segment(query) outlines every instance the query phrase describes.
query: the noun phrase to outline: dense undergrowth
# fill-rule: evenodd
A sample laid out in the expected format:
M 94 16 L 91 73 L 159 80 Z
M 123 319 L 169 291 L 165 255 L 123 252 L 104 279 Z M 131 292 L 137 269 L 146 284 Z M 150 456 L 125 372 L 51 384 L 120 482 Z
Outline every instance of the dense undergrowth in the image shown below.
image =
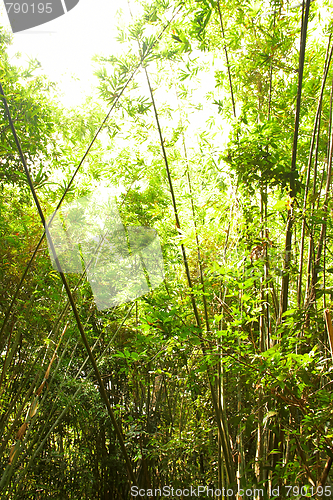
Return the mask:
M 226 492 L 219 497 L 238 498 L 331 498 L 333 486 L 329 475 L 333 458 L 332 409 L 332 351 L 328 336 L 333 334 L 330 312 L 333 298 L 332 195 L 332 11 L 326 2 L 307 2 L 298 7 L 281 0 L 266 2 L 189 0 L 179 3 L 160 0 L 132 5 L 132 25 L 118 28 L 124 54 L 95 58 L 100 98 L 90 98 L 82 108 L 70 111 L 60 108 L 52 83 L 37 75 L 33 61 L 28 69 L 14 67 L 6 54 L 10 37 L 0 30 L 0 80 L 43 213 L 49 218 L 64 194 L 63 206 L 104 186 L 114 187 L 123 225 L 155 227 L 163 252 L 165 279 L 160 286 L 137 300 L 98 312 L 86 276 L 68 272 L 64 280 L 51 264 L 43 230 L 8 121 L 3 98 L 0 117 L 0 254 L 1 260 L 0 409 L 0 492 L 3 499 L 128 499 L 134 483 L 147 492 L 169 485 L 176 489 L 203 486 Z M 83 329 L 98 367 L 94 372 L 81 339 Z M 106 407 L 98 391 L 102 380 L 110 407 Z M 110 107 L 112 112 L 95 141 L 94 136 Z M 79 164 L 92 140 L 92 146 L 83 164 Z M 72 313 L 71 297 L 75 303 L 79 319 Z

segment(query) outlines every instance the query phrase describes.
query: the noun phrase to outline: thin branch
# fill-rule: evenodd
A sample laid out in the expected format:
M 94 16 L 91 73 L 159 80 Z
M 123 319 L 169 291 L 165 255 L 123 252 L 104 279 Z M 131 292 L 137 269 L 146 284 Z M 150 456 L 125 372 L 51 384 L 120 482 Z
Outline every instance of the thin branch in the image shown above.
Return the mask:
M 209 367 L 208 365 L 206 370 L 210 388 L 211 396 L 217 422 L 219 435 L 220 435 L 225 456 L 226 467 L 229 481 L 231 485 L 236 485 L 236 479 L 233 467 L 233 462 L 227 423 L 225 418 L 223 412 L 220 412 L 214 388 L 212 382 L 212 378 Z M 174 191 L 167 155 L 165 150 L 163 137 L 153 92 L 146 67 L 144 67 L 154 112 L 157 127 L 159 135 L 162 152 L 166 169 L 171 194 L 176 226 L 179 232 L 181 231 L 177 206 Z M 193 287 L 188 264 L 184 245 L 181 242 L 181 247 L 188 284 L 190 291 L 192 305 L 198 328 L 201 327 L 199 316 L 193 292 Z M 207 355 L 203 338 L 201 341 L 201 348 L 203 355 Z M 235 498 L 234 493 L 231 498 Z
M 96 376 L 98 381 L 100 394 L 105 404 L 120 444 L 121 450 L 127 466 L 129 476 L 133 484 L 136 485 L 137 483 L 130 460 L 127 453 L 121 430 L 116 420 L 106 392 L 106 390 L 94 357 L 91 350 L 82 324 L 76 307 L 74 299 L 66 278 L 63 272 L 50 235 L 48 229 L 43 211 L 36 193 L 18 137 L 13 123 L 8 105 L 1 83 L 0 84 L 0 92 L 3 96 L 3 100 L 8 118 L 15 141 L 27 178 L 28 183 L 38 211 L 40 217 L 46 233 L 48 237 L 49 242 L 59 273 L 69 299 L 80 334 Z
M 289 195 L 291 199 L 290 210 L 288 210 L 288 215 L 286 231 L 284 269 L 284 274 L 282 278 L 280 301 L 279 323 L 282 321 L 282 315 L 288 308 L 289 272 L 291 256 L 292 242 L 292 229 L 294 220 L 293 211 L 294 199 L 296 194 L 295 181 L 294 177 L 296 169 L 297 150 L 300 118 L 303 77 L 305 57 L 306 39 L 307 35 L 308 21 L 310 4 L 311 0 L 306 0 L 304 16 L 302 16 L 301 35 L 300 43 L 299 64 L 298 79 L 297 102 L 296 107 L 294 131 L 291 166 L 290 181 L 290 188 Z M 304 0 L 303 2 L 303 11 L 304 9 Z
M 164 26 L 160 33 L 146 51 L 145 55 L 140 58 L 140 60 L 124 85 L 117 95 L 109 111 L 100 126 L 96 132 L 80 162 L 73 174 L 60 200 L 57 205 L 56 209 L 51 218 L 48 224 L 49 227 L 54 217 L 59 209 L 65 197 L 73 183 L 76 176 L 89 153 L 98 136 L 115 108 L 127 87 L 134 77 L 143 62 L 150 54 L 152 50 L 179 11 L 181 6 L 169 22 Z M 26 268 L 17 287 L 9 307 L 6 312 L 4 320 L 0 332 L 0 340 L 9 318 L 19 294 L 19 292 L 31 267 L 37 253 L 42 243 L 46 233 L 45 229 L 42 235 Z M 5 100 L 5 95 L 1 91 L 3 98 Z
M 327 50 L 325 63 L 324 68 L 324 73 L 322 79 L 321 89 L 314 123 L 309 155 L 308 162 L 307 176 L 304 195 L 303 208 L 303 216 L 301 238 L 300 256 L 299 267 L 298 290 L 297 294 L 298 306 L 300 306 L 302 290 L 302 283 L 303 261 L 304 246 L 305 232 L 305 222 L 306 224 L 305 214 L 309 189 L 310 182 L 311 168 L 313 153 L 315 145 L 317 131 L 321 113 L 323 96 L 331 61 L 333 52 L 333 44 L 330 50 L 329 49 L 331 42 L 331 36 L 330 34 Z M 319 135 L 319 129 L 318 132 Z
M 233 87 L 231 75 L 230 65 L 229 60 L 228 53 L 225 41 L 225 35 L 223 23 L 222 14 L 220 4 L 220 0 L 217 0 L 217 4 L 222 35 L 224 43 L 224 46 L 223 46 L 225 54 L 226 60 L 230 90 L 232 102 L 233 112 L 235 119 L 236 117 L 236 111 L 235 104 Z

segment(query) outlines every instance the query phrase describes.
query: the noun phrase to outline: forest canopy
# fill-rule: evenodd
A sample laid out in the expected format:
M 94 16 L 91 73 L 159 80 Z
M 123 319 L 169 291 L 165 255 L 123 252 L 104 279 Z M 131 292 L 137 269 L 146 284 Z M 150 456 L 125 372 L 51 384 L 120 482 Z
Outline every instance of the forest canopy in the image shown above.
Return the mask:
M 333 8 L 327 0 L 293 3 L 283 0 L 250 1 L 190 0 L 133 0 L 120 6 L 130 12 L 131 24 L 118 20 L 119 53 L 93 57 L 92 66 L 98 78 L 98 88 L 80 108 L 64 109 L 57 96 L 57 87 L 38 71 L 38 61 L 31 59 L 28 67 L 15 66 L 7 54 L 12 37 L 0 27 L 0 259 L 0 497 L 6 499 L 75 499 L 186 498 L 186 491 L 197 491 L 194 496 L 238 499 L 332 498 L 333 433 L 332 429 L 333 287 L 332 159 L 333 155 L 332 101 L 333 91 Z M 102 188 L 112 191 L 113 218 L 107 219 L 118 239 L 113 280 L 91 274 L 86 258 L 81 272 L 70 272 L 52 252 L 52 218 L 76 209 L 75 222 L 80 229 L 80 201 L 101 198 Z M 125 297 L 109 307 L 98 307 L 95 289 L 101 284 L 109 290 L 120 286 Z M 156 282 L 156 260 L 147 261 L 142 248 L 158 238 L 164 268 Z M 116 270 L 128 266 L 127 254 L 137 262 L 148 287 L 141 290 L 136 276 Z M 80 243 L 76 255 L 84 261 L 84 250 Z M 92 259 L 101 259 L 99 251 L 102 239 Z

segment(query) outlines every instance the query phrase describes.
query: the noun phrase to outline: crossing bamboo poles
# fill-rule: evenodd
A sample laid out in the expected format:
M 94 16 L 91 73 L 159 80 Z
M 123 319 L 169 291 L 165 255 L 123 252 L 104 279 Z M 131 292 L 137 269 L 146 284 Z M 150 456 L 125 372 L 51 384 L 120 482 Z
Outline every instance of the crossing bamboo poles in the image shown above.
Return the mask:
M 64 273 L 62 270 L 58 257 L 51 238 L 44 214 L 35 190 L 33 183 L 25 158 L 12 118 L 6 98 L 0 82 L 0 93 L 2 97 L 4 105 L 20 158 L 23 165 L 29 187 L 46 234 L 52 251 L 55 262 L 69 300 L 81 338 L 86 350 L 97 380 L 101 397 L 105 404 L 120 445 L 121 450 L 125 461 L 129 477 L 133 484 L 137 486 L 137 481 L 126 449 L 123 436 L 120 425 L 117 422 L 107 395 L 105 387 L 96 362 L 90 347 L 80 318 L 76 306 L 73 295 L 71 291 Z
M 220 437 L 225 458 L 226 468 L 229 485 L 235 487 L 236 485 L 236 479 L 227 425 L 226 419 L 220 409 L 212 382 L 212 377 L 209 369 L 207 366 L 207 372 L 212 400 Z M 146 67 L 144 67 L 145 74 L 153 108 L 155 119 L 160 141 L 161 148 L 165 166 L 171 195 L 174 214 L 177 230 L 181 231 L 180 219 L 170 170 L 167 156 L 164 144 L 163 136 L 153 91 Z M 180 244 L 188 284 L 190 291 L 190 295 L 194 316 L 198 327 L 202 328 L 198 311 L 193 291 L 193 286 L 191 277 L 185 248 L 183 243 Z M 204 356 L 206 353 L 204 339 L 200 336 L 201 349 Z M 233 490 L 233 494 L 230 498 L 235 499 L 235 495 Z
M 116 420 L 111 406 L 98 368 L 90 347 L 74 301 L 73 295 L 60 265 L 48 228 L 52 221 L 47 224 L 31 178 L 30 174 L 11 115 L 2 85 L 0 83 L 0 95 L 4 103 L 5 110 L 7 114 L 9 122 L 20 158 L 23 165 L 32 196 L 33 196 L 37 210 L 44 228 L 44 232 L 24 273 L 7 312 L 0 332 L 0 336 L 2 335 L 7 322 L 9 318 L 20 289 L 44 238 L 47 235 L 53 256 L 60 275 L 80 333 L 82 341 L 85 347 L 97 379 L 101 396 L 106 406 L 118 439 L 128 472 L 129 477 L 133 484 L 137 486 L 137 481 L 129 458 L 126 450 L 121 429 Z M 73 175 L 70 182 L 58 204 L 56 211 L 59 209 L 78 172 L 89 153 L 97 137 L 107 121 L 112 111 L 115 107 L 121 96 L 143 62 L 150 54 L 155 45 L 162 37 L 164 33 L 181 9 L 181 5 L 174 13 L 170 20 L 164 25 L 162 30 L 149 46 L 117 95 L 108 113 L 96 133 Z
M 90 152 L 100 133 L 108 121 L 111 115 L 124 93 L 129 84 L 133 79 L 143 62 L 151 53 L 153 49 L 180 10 L 181 6 L 175 13 L 167 24 L 163 28 L 159 34 L 147 49 L 144 55 L 140 59 L 127 79 L 115 97 L 113 102 L 109 110 L 101 124 L 95 133 L 82 158 L 72 176 L 69 183 L 65 189 L 63 194 L 57 205 L 56 209 L 48 224 L 51 224 L 54 216 L 57 212 L 62 204 L 78 173 Z M 4 320 L 0 332 L 0 342 L 14 306 L 19 295 L 20 290 L 24 282 L 29 271 L 46 234 L 45 229 L 33 253 L 20 280 L 10 304 L 5 314 Z
M 15 479 L 14 490 L 16 487 L 15 498 L 21 498 L 22 493 L 22 489 L 24 486 L 22 479 L 26 476 L 36 458 L 42 451 L 45 444 L 58 424 L 60 423 L 82 390 L 82 386 L 80 386 L 70 398 L 65 407 L 48 429 L 46 427 L 47 422 L 45 422 L 44 427 L 34 442 L 30 445 L 30 449 L 33 450 L 28 462 Z M 99 357 L 97 361 L 101 360 L 112 344 L 114 339 L 126 321 L 134 306 L 134 302 L 128 309 L 126 314 L 123 320 Z M 78 369 L 74 380 L 76 380 L 89 360 L 88 356 Z M 51 420 L 55 413 L 57 397 L 53 403 L 53 405 L 49 413 L 48 420 Z M 63 391 L 62 383 L 58 389 L 58 393 L 64 392 Z M 87 377 L 91 376 L 94 370 L 92 369 L 87 373 Z M 93 351 L 96 346 L 99 339 L 97 339 L 92 349 Z M 26 450 L 26 457 L 28 453 Z M 44 432 L 45 429 L 46 435 Z

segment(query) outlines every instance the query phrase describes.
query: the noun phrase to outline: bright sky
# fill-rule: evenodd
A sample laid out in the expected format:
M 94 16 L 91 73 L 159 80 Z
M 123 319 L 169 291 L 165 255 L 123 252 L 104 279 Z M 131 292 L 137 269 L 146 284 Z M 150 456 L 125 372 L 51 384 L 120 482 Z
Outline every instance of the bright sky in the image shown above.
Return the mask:
M 21 61 L 26 61 L 29 56 L 36 58 L 40 61 L 43 70 L 53 81 L 58 82 L 59 89 L 63 94 L 61 101 L 68 106 L 76 106 L 84 100 L 86 94 L 90 94 L 92 84 L 97 83 L 97 78 L 93 76 L 93 69 L 91 65 L 91 59 L 94 54 L 101 54 L 108 55 L 117 52 L 119 45 L 115 38 L 117 34 L 115 27 L 117 10 L 122 9 L 128 16 L 128 5 L 127 0 L 80 0 L 77 6 L 66 14 L 48 23 L 13 35 L 13 44 L 10 48 L 9 53 L 12 57 L 19 51 L 22 55 Z M 4 26 L 11 32 L 9 21 L 2 0 L 0 0 L 0 25 Z
M 132 0 L 80 0 L 78 4 L 66 14 L 46 24 L 17 33 L 13 34 L 13 42 L 8 51 L 15 65 L 23 65 L 31 58 L 37 58 L 41 65 L 41 71 L 56 83 L 60 93 L 59 97 L 64 106 L 75 107 L 81 104 L 87 96 L 96 94 L 96 88 L 99 82 L 93 74 L 94 69 L 91 59 L 95 54 L 108 56 L 124 49 L 116 39 L 117 11 L 123 10 L 122 24 L 131 21 L 128 1 L 130 1 L 131 11 L 135 15 L 139 6 Z M 203 109 L 192 114 L 190 127 L 197 129 L 199 121 L 203 125 L 212 111 L 216 112 L 216 106 L 207 103 L 203 96 L 207 90 L 214 90 L 214 73 L 215 69 L 212 64 L 210 71 L 200 74 L 201 84 L 192 97 L 193 103 L 204 103 Z M 12 32 L 5 8 L 3 0 L 0 0 L 0 25 Z M 16 53 L 21 53 L 21 59 L 15 59 Z M 200 54 L 202 60 L 204 55 Z

